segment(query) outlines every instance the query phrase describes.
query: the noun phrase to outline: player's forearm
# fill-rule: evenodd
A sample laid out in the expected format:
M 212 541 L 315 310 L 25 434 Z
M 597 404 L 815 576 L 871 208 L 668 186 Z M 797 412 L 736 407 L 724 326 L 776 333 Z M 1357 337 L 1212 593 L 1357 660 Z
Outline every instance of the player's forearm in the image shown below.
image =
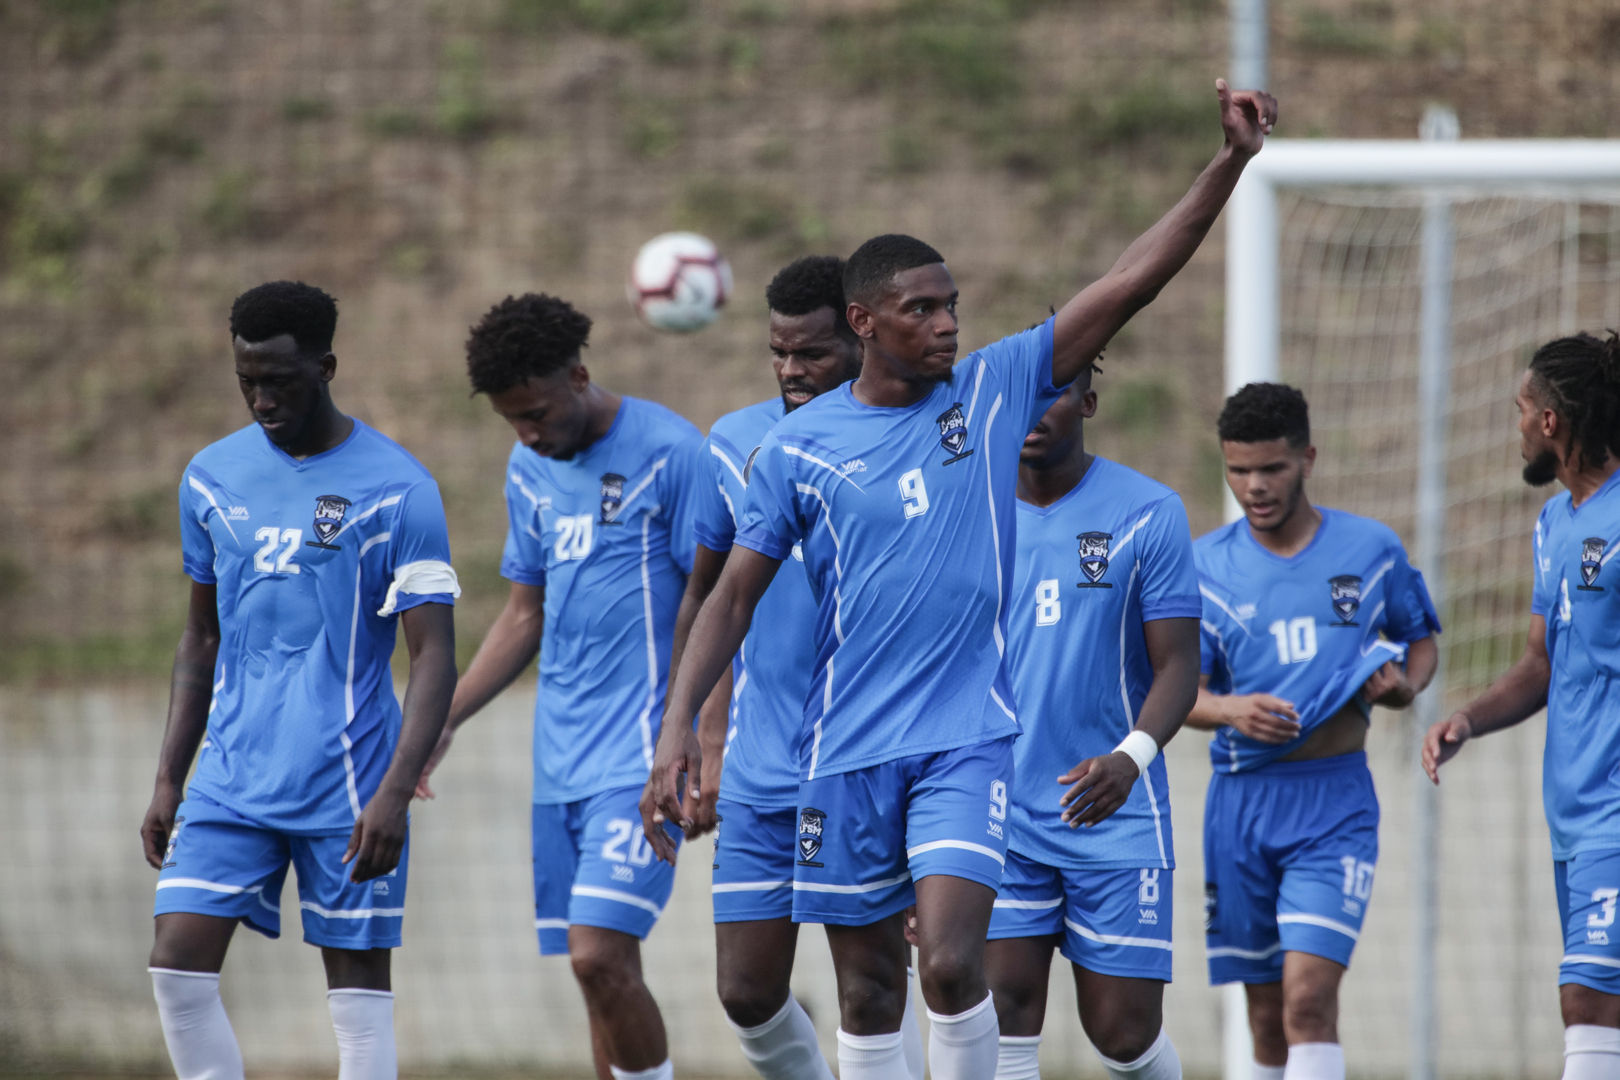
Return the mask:
M 538 654 L 543 628 L 543 613 L 539 611 L 516 610 L 509 604 L 492 627 L 465 673 L 456 684 L 447 723 L 454 730 L 484 707 L 524 672 Z
M 1420 693 L 1429 686 L 1438 668 L 1439 656 L 1437 637 L 1431 636 L 1412 643 L 1408 646 L 1405 667 L 1406 676 L 1415 693 Z
M 177 648 L 171 678 L 171 694 L 167 719 L 159 756 L 156 785 L 179 788 L 183 785 L 206 731 L 219 645 L 219 636 L 204 634 L 187 627 Z
M 452 608 L 441 604 L 424 604 L 406 611 L 403 616 L 410 653 L 410 669 L 402 711 L 402 724 L 399 743 L 380 787 L 408 800 L 428 759 L 437 744 L 444 728 L 457 683 Z
M 725 563 L 728 552 L 717 552 L 700 544 L 696 548 L 693 563 L 693 570 L 688 579 L 677 614 L 672 640 L 668 682 L 673 683 L 694 622 L 705 601 L 712 592 Z
M 1135 728 L 1151 736 L 1162 750 L 1187 721 L 1198 697 L 1198 657 L 1195 649 L 1190 661 L 1179 659 L 1156 671 L 1154 680 L 1140 710 Z
M 1230 197 L 1249 157 L 1224 145 L 1176 206 L 1127 248 L 1109 272 L 1109 277 L 1118 279 L 1141 306 L 1145 306 L 1186 264 L 1203 241 Z
M 710 768 L 716 770 L 716 777 L 721 764 L 729 724 L 730 702 L 733 689 L 733 673 L 729 664 L 726 670 L 718 680 L 699 713 L 697 735 L 703 755 L 705 777 L 709 775 Z
M 1468 720 L 1472 736 L 1478 736 L 1511 727 L 1525 720 L 1546 706 L 1550 679 L 1550 665 L 1544 655 L 1527 652 L 1482 694 L 1459 710 Z
M 1201 686 L 1197 691 L 1195 699 L 1185 721 L 1185 726 L 1198 730 L 1212 731 L 1228 725 L 1229 721 L 1225 717 L 1223 695 L 1216 694 Z
M 670 723 L 689 724 L 726 670 L 745 637 L 751 621 L 753 605 L 732 582 L 722 579 L 698 614 L 668 698 L 664 721 L 666 728 Z

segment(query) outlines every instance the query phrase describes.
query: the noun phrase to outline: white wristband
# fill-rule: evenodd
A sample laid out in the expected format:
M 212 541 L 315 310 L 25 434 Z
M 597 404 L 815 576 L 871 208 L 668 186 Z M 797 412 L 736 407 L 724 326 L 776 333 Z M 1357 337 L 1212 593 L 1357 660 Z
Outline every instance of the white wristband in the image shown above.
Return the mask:
M 1138 730 L 1132 730 L 1112 752 L 1122 752 L 1132 759 L 1138 767 L 1140 774 L 1145 775 L 1149 765 L 1157 755 L 1159 751 L 1158 745 L 1152 737 L 1146 733 Z

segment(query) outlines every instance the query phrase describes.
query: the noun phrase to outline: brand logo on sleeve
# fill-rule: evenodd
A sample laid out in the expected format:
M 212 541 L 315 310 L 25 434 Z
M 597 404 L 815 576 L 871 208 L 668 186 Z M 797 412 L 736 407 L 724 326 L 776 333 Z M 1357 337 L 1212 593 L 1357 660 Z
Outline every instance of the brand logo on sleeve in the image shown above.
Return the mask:
M 622 507 L 624 488 L 626 477 L 610 472 L 602 475 L 600 479 L 600 516 L 598 524 L 605 525 L 621 525 L 622 523 L 615 520 Z
M 1112 588 L 1111 584 L 1099 580 L 1106 574 L 1109 564 L 1109 549 L 1112 538 L 1110 533 L 1095 531 L 1089 531 L 1077 535 L 1080 569 L 1087 580 L 1076 583 L 1078 588 Z
M 1604 553 L 1607 543 L 1604 538 L 1590 537 L 1583 540 L 1582 549 L 1581 572 L 1582 584 L 1577 587 L 1578 591 L 1603 591 L 1603 587 L 1594 585 L 1602 570 Z
M 225 516 L 227 520 L 238 521 L 245 521 L 249 519 L 249 513 L 246 506 L 234 505 L 229 507 Z
M 818 809 L 806 807 L 801 809 L 798 842 L 798 865 L 814 867 L 822 867 L 822 863 L 813 861 L 822 848 L 825 825 L 825 813 Z
M 970 455 L 975 452 L 970 449 L 964 449 L 968 434 L 966 422 L 960 402 L 956 402 L 937 418 L 940 434 L 940 444 L 951 456 L 943 462 L 946 466 Z
M 341 530 L 343 521 L 352 503 L 346 498 L 334 495 L 317 496 L 313 522 L 313 531 L 317 540 L 308 542 L 311 546 L 334 549 L 338 546 L 330 543 Z
M 851 475 L 867 471 L 866 463 L 861 459 L 857 458 L 845 462 L 838 466 L 838 473 L 842 476 L 846 478 Z
M 1333 609 L 1341 621 L 1329 626 L 1358 626 L 1353 620 L 1357 614 L 1361 603 L 1363 578 L 1355 575 L 1339 575 L 1329 579 L 1330 598 Z

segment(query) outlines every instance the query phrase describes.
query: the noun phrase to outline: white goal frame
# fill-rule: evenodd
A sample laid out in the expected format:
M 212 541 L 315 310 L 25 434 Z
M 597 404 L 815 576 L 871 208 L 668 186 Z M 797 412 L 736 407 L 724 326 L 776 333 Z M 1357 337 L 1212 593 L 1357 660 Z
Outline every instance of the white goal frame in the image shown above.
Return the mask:
M 1446 511 L 1446 403 L 1449 397 L 1451 361 L 1452 199 L 1483 193 L 1568 197 L 1584 188 L 1604 188 L 1611 202 L 1620 186 L 1620 140 L 1491 140 L 1445 141 L 1436 140 L 1270 140 L 1247 167 L 1226 208 L 1225 390 L 1228 395 L 1250 382 L 1278 380 L 1280 344 L 1278 189 L 1335 186 L 1424 188 L 1419 359 L 1419 447 L 1414 560 L 1426 578 L 1438 607 L 1444 602 L 1446 590 L 1442 552 Z M 1409 1080 L 1433 1080 L 1437 1077 L 1435 940 L 1437 923 L 1436 794 L 1425 778 L 1421 783 L 1413 742 L 1414 941 Z M 1225 1080 L 1249 1080 L 1252 1058 L 1241 988 L 1227 987 L 1225 1028 Z M 1436 673 L 1435 689 L 1419 697 L 1413 713 L 1417 738 L 1440 716 L 1444 669 Z M 1242 516 L 1229 490 L 1225 492 L 1226 520 Z

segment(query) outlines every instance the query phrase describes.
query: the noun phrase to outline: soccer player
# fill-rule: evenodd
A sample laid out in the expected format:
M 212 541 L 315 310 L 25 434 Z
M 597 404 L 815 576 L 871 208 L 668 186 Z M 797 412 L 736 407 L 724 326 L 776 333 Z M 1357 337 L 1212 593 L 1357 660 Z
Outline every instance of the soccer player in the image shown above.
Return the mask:
M 791 996 L 790 981 L 797 941 L 797 925 L 791 920 L 800 728 L 815 661 L 816 600 L 801 565 L 779 575 L 764 593 L 744 644 L 700 715 L 698 738 L 708 763 L 690 800 L 693 837 L 724 822 L 717 839 L 712 883 L 720 999 L 747 1058 L 766 1080 L 832 1080 L 809 1017 Z M 674 638 L 677 663 L 694 617 L 717 580 L 731 548 L 754 457 L 764 437 L 785 415 L 859 375 L 861 344 L 846 320 L 842 281 L 843 259 L 809 255 L 782 269 L 767 287 L 770 348 L 780 396 L 723 416 L 712 427 L 707 444 L 713 477 L 695 519 L 697 549 Z M 907 1022 L 908 1067 L 922 1080 L 923 1056 L 918 1025 Z M 657 793 L 650 779 L 642 803 L 650 806 Z M 731 697 L 730 715 L 712 704 Z
M 1109 1075 L 1117 1080 L 1181 1080 L 1180 1059 L 1162 1027 L 1163 988 L 1171 977 L 1173 846 L 1166 770 L 1158 753 L 1185 721 L 1198 690 L 1200 598 L 1186 511 L 1174 491 L 1132 469 L 1086 452 L 1082 430 L 1098 404 L 1087 367 L 1024 440 L 1018 478 L 1017 552 L 1009 618 L 1009 669 L 1024 732 L 1014 745 L 1014 776 L 1005 794 L 1007 858 L 989 929 L 986 965 L 1002 1032 L 996 1080 L 1037 1080 L 1039 1046 L 1054 946 L 1073 964 L 1080 1018 Z
M 1305 396 L 1291 386 L 1255 382 L 1229 397 L 1217 421 L 1227 482 L 1246 516 L 1194 542 L 1203 606 L 1201 690 L 1187 725 L 1215 731 L 1205 821 L 1207 955 L 1212 984 L 1245 983 L 1259 1080 L 1343 1080 L 1346 1065 L 1337 1035 L 1338 988 L 1361 930 L 1376 865 L 1379 810 L 1364 750 L 1371 705 L 1405 708 L 1428 683 L 1437 665 L 1439 623 L 1421 576 L 1409 563 L 1396 533 L 1380 522 L 1311 505 L 1304 488 L 1315 460 Z
M 906 960 L 902 910 L 916 903 L 921 988 L 932 1018 L 929 1057 L 935 1080 L 989 1080 L 996 1068 L 999 1032 L 983 966 L 986 935 L 1005 856 L 1005 790 L 1012 777 L 1015 700 L 1004 660 L 1008 595 L 1013 576 L 1014 484 L 1022 440 L 1066 386 L 1192 256 L 1275 117 L 1275 101 L 1261 92 L 1234 92 L 1217 83 L 1225 144 L 1177 207 L 1130 247 L 1110 271 L 1045 322 L 957 362 L 957 289 L 940 253 L 917 239 L 892 234 L 867 241 L 849 259 L 843 272 L 849 322 L 863 341 L 861 377 L 793 412 L 768 433 L 755 460 L 734 548 L 694 624 L 667 709 L 672 717 L 692 716 L 740 647 L 756 606 L 782 562 L 799 544 L 818 599 L 816 669 L 803 716 L 793 918 L 825 923 L 838 975 L 841 1015 L 839 1054 L 841 1080 L 897 1076 L 902 1071 Z M 672 723 L 655 764 L 659 813 L 684 823 L 677 777 L 702 766 L 694 735 Z M 658 854 L 672 860 L 674 846 L 655 834 Z
M 1606 569 L 1620 538 L 1620 343 L 1611 332 L 1605 341 L 1583 334 L 1551 341 L 1536 351 L 1515 395 L 1525 482 L 1540 488 L 1556 480 L 1565 488 L 1544 504 L 1533 535 L 1534 582 L 1528 640 L 1523 656 L 1478 697 L 1426 733 L 1421 760 L 1432 781 L 1439 783 L 1439 768 L 1471 738 L 1519 724 L 1545 706 L 1547 719 L 1542 788 L 1552 843 L 1557 901 L 1566 942 L 1559 975 L 1567 1080 L 1615 1080 L 1620 1077 L 1620 935 L 1614 920 L 1620 889 L 1620 786 L 1613 769 L 1620 756 L 1620 652 L 1620 577 Z
M 707 481 L 699 434 L 691 424 L 658 404 L 610 392 L 592 381 L 581 357 L 592 321 L 560 298 L 528 294 L 496 304 L 471 331 L 466 354 L 471 385 L 518 434 L 505 472 L 509 528 L 500 573 L 512 583 L 508 599 L 457 688 L 442 739 L 422 778 L 419 794 L 430 797 L 429 775 L 448 749 L 455 731 L 513 681 L 539 655 L 539 683 L 535 711 L 532 819 L 536 925 L 541 955 L 568 955 L 588 1009 L 596 1066 L 601 1079 L 667 1080 L 673 1075 L 662 1016 L 641 975 L 640 945 L 662 912 L 673 886 L 673 870 L 654 859 L 636 813 L 660 725 L 674 621 L 693 559 L 693 515 L 699 487 Z
M 229 320 L 238 383 L 254 423 L 203 449 L 187 466 L 179 491 L 183 567 L 192 580 L 187 622 L 178 647 L 154 796 L 141 829 L 147 861 L 159 870 L 150 970 L 167 1045 L 179 1080 L 241 1080 L 244 1063 L 219 993 L 219 973 L 238 922 L 271 938 L 280 936 L 280 899 L 289 863 L 296 866 L 304 940 L 321 948 L 343 1080 L 391 1080 L 396 1074 L 389 950 L 400 945 L 408 866 L 408 806 L 416 777 L 440 735 L 455 683 L 452 603 L 458 594 L 440 493 L 428 472 L 398 444 L 337 409 L 329 389 L 338 365 L 331 348 L 337 317 L 336 301 L 316 287 L 278 280 L 238 296 Z M 393 692 L 389 664 L 402 623 L 411 661 L 403 714 Z M 184 782 L 201 745 L 196 774 Z

